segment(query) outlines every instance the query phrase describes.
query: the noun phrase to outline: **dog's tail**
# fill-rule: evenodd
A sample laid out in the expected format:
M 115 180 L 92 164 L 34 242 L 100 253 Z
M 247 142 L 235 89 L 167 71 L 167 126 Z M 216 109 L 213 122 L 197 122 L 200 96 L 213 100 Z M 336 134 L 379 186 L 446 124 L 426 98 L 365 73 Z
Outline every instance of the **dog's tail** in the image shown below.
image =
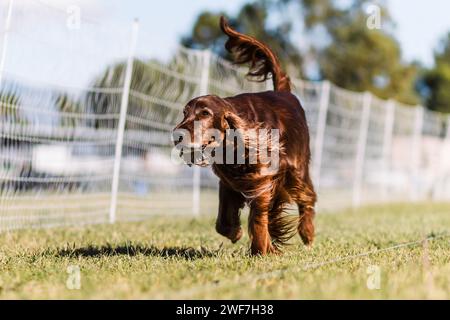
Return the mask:
M 282 69 L 279 61 L 272 51 L 265 45 L 252 37 L 240 33 L 232 29 L 224 17 L 220 17 L 220 26 L 222 30 L 229 38 L 224 47 L 231 53 L 234 54 L 235 63 L 240 64 L 250 63 L 250 68 L 247 76 L 258 78 L 258 81 L 264 81 L 268 79 L 268 75 L 271 74 L 275 91 L 280 91 L 291 92 L 291 86 L 290 79 Z

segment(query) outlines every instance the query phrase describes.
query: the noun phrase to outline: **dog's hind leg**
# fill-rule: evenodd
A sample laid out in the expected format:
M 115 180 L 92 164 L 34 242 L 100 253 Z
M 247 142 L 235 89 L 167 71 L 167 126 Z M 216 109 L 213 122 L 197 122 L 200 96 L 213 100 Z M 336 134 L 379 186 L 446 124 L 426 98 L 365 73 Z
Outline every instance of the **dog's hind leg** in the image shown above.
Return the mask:
M 216 231 L 220 234 L 228 238 L 234 243 L 238 241 L 242 236 L 242 229 L 240 225 L 240 209 L 244 208 L 245 200 L 242 194 L 231 189 L 225 185 L 220 181 L 219 188 L 219 205 L 218 216 L 216 222 Z
M 269 232 L 272 242 L 272 243 L 277 250 L 281 250 L 282 246 L 286 244 L 297 232 L 298 219 L 294 216 L 288 214 L 285 210 L 287 206 L 291 201 L 291 199 L 288 193 L 284 187 L 280 187 L 277 191 L 269 212 Z
M 300 220 L 298 226 L 298 231 L 300 236 L 302 240 L 305 245 L 311 245 L 314 239 L 315 229 L 313 220 L 315 215 L 314 207 L 310 204 L 298 203 L 299 212 L 300 216 Z
M 294 174 L 291 177 L 291 184 L 289 191 L 291 198 L 297 203 L 300 217 L 298 225 L 298 232 L 302 240 L 305 245 L 311 245 L 314 239 L 315 231 L 314 223 L 315 209 L 314 209 L 317 198 L 313 186 L 312 181 L 307 173 L 304 179 L 297 178 L 300 175 Z

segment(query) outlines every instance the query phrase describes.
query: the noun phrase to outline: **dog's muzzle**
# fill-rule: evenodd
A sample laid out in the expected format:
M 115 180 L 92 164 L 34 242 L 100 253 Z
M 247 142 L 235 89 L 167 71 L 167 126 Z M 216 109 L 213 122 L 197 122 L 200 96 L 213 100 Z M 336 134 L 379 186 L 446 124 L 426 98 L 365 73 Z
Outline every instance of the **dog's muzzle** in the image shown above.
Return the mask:
M 207 167 L 210 163 L 209 155 L 214 155 L 214 150 L 211 150 L 211 152 L 205 152 L 208 147 L 214 148 L 213 147 L 215 140 L 214 136 L 205 144 L 196 143 L 176 144 L 179 149 L 179 155 L 184 161 L 188 166 L 197 165 L 203 167 Z

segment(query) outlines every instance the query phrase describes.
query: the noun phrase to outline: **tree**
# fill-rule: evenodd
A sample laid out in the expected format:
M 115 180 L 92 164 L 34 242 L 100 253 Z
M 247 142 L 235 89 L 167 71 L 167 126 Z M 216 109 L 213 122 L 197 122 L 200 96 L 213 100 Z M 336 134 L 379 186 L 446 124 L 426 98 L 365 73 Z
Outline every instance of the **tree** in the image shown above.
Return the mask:
M 320 29 L 324 30 L 328 40 L 325 45 L 313 47 L 317 54 L 321 77 L 327 79 L 341 87 L 351 90 L 360 91 L 370 91 L 383 98 L 394 98 L 405 103 L 414 104 L 418 103 L 418 96 L 415 90 L 415 82 L 418 70 L 414 64 L 410 65 L 402 62 L 400 46 L 392 34 L 393 23 L 385 6 L 380 6 L 380 11 L 373 14 L 380 14 L 382 29 L 368 28 L 367 21 L 370 15 L 366 12 L 367 6 L 372 1 L 364 0 L 352 0 L 349 5 L 344 7 L 336 0 L 299 0 L 301 7 L 306 30 L 316 32 Z M 294 0 L 283 0 L 284 3 L 290 3 Z
M 192 28 L 190 35 L 183 37 L 181 41 L 182 44 L 187 47 L 197 49 L 210 49 L 217 53 L 223 57 L 227 55 L 224 45 L 226 39 L 222 33 L 219 27 L 218 23 L 220 16 L 224 14 L 223 12 L 218 13 L 214 13 L 207 11 L 203 11 L 205 12 L 200 13 Z
M 426 71 L 423 78 L 423 82 L 425 89 L 425 98 L 428 108 L 435 111 L 450 113 L 450 32 L 444 37 L 439 48 L 435 51 L 435 63 L 434 67 Z
M 261 0 L 250 3 L 244 5 L 236 16 L 228 16 L 221 12 L 215 13 L 206 11 L 201 13 L 198 17 L 189 35 L 182 38 L 182 44 L 190 48 L 203 49 L 208 48 L 223 57 L 232 60 L 228 53 L 223 46 L 227 38 L 221 31 L 219 27 L 219 19 L 221 15 L 225 15 L 233 27 L 240 32 L 251 35 L 268 45 L 277 55 L 282 63 L 286 66 L 294 65 L 296 73 L 291 76 L 302 76 L 302 59 L 299 50 L 292 42 L 290 38 L 292 31 L 292 24 L 285 19 L 280 23 L 274 26 L 269 26 L 268 20 L 269 16 L 269 12 L 276 12 L 277 8 L 273 1 L 267 1 Z
M 127 134 L 135 139 L 142 139 L 146 137 L 141 133 L 152 130 L 154 138 L 159 136 L 161 141 L 167 138 L 167 130 L 173 128 L 181 113 L 181 110 L 185 103 L 198 94 L 198 83 L 194 81 L 187 81 L 186 78 L 199 77 L 200 68 L 190 61 L 192 57 L 183 53 L 178 53 L 173 56 L 169 63 L 164 64 L 155 60 L 146 61 L 134 60 L 127 112 L 126 125 Z M 87 93 L 84 99 L 87 111 L 97 115 L 118 115 L 120 111 L 121 99 L 123 92 L 108 89 L 123 88 L 126 70 L 126 62 L 120 62 L 106 68 L 99 76 L 94 79 L 92 87 L 99 89 Z M 119 122 L 117 117 L 97 117 L 91 125 L 98 129 L 110 129 L 117 128 Z M 138 144 L 124 146 L 123 155 L 134 154 L 142 154 L 142 147 Z M 159 141 L 154 140 L 155 146 L 161 148 Z
M 67 115 L 64 113 L 77 113 L 82 114 L 84 110 L 81 102 L 77 101 L 73 99 L 66 93 L 59 93 L 56 97 L 55 105 L 60 114 L 59 124 L 63 127 L 75 127 L 86 121 L 83 119 L 79 118 L 72 115 Z
M 27 121 L 22 115 L 20 111 L 20 103 L 21 105 L 20 97 L 18 94 L 4 90 L 0 91 L 0 121 L 3 122 L 9 121 L 10 122 L 25 124 Z
M 172 76 L 173 72 L 186 75 L 199 76 L 199 68 L 188 61 L 189 58 L 177 53 L 168 64 L 163 64 L 155 60 L 146 61 L 134 60 L 131 84 L 131 92 L 127 111 L 130 121 L 126 121 L 126 128 L 132 130 L 147 130 L 149 126 L 134 118 L 145 119 L 155 124 L 174 124 L 180 113 L 180 108 L 171 107 L 170 104 L 185 103 L 198 93 L 198 84 L 186 81 L 181 77 Z M 120 103 L 121 93 L 114 93 L 102 91 L 87 93 L 86 100 L 87 110 L 100 115 L 120 113 Z M 95 79 L 93 86 L 97 88 L 121 88 L 125 77 L 126 63 L 120 62 L 114 65 L 107 67 L 103 73 Z M 110 128 L 117 125 L 117 120 L 105 119 L 96 119 L 94 124 L 95 128 Z M 170 73 L 164 72 L 168 70 L 172 71 Z
M 12 128 L 16 128 L 20 125 L 26 125 L 28 122 L 26 118 L 21 111 L 20 107 L 21 105 L 21 100 L 20 95 L 16 92 L 4 89 L 0 91 L 0 128 L 2 127 L 9 128 L 5 125 L 7 124 L 11 125 Z M 15 145 L 17 146 L 24 143 L 24 142 L 17 139 L 13 136 L 9 136 L 8 133 L 6 136 L 0 137 L 0 146 L 4 145 L 8 146 Z

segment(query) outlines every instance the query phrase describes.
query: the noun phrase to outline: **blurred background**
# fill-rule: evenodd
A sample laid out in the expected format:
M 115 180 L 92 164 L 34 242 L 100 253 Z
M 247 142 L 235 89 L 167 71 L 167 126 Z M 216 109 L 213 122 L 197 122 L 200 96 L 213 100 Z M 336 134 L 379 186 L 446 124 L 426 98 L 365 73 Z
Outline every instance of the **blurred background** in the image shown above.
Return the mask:
M 233 65 L 223 46 L 225 39 L 218 26 L 219 15 L 226 15 L 234 27 L 268 44 L 276 53 L 292 79 L 295 92 L 307 112 L 312 144 L 312 172 L 319 195 L 318 209 L 322 211 L 382 202 L 450 201 L 450 21 L 447 16 L 450 6 L 448 1 L 287 0 L 169 1 L 70 0 L 3 0 L 0 4 L 0 230 L 143 219 L 160 214 L 215 214 L 217 209 L 217 180 L 208 169 L 190 168 L 174 163 L 171 158 L 170 132 L 180 117 L 182 108 L 193 97 L 206 94 L 225 96 L 271 89 L 271 83 L 246 81 L 246 69 Z

